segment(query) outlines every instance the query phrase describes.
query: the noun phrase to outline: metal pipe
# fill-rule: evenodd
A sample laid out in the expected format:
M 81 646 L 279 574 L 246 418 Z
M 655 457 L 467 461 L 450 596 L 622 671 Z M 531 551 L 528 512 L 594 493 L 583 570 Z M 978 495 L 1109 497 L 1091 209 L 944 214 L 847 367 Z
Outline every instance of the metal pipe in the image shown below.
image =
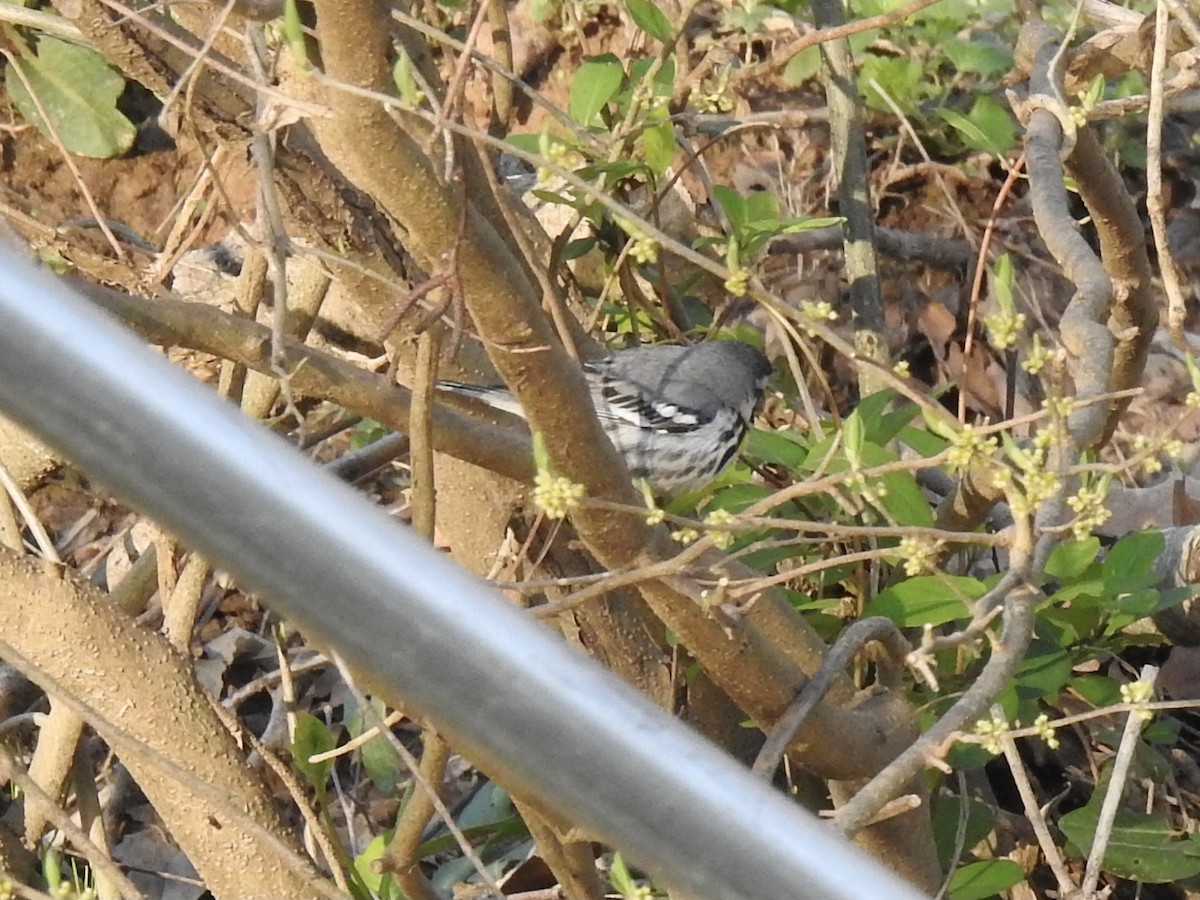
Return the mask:
M 786 897 L 838 900 L 875 896 L 914 900 L 922 895 L 598 665 L 578 652 L 335 479 L 144 345 L 49 274 L 0 247 L 0 408 L 258 592 L 274 606 L 430 718 L 464 754 L 487 763 L 513 789 L 528 793 L 618 848 L 669 884 L 710 900 L 779 900 Z

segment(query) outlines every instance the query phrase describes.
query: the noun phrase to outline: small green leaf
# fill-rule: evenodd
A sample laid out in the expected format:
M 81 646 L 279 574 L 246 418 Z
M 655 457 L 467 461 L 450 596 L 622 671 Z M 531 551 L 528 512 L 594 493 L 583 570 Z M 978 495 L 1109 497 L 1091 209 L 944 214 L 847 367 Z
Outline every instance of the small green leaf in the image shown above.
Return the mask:
M 1083 674 L 1072 678 L 1069 683 L 1071 688 L 1090 705 L 1097 708 L 1123 703 L 1119 683 L 1111 677 L 1094 674 Z
M 1061 649 L 1044 645 L 1040 647 L 1035 646 L 1018 665 L 1014 675 L 1014 681 L 1023 697 L 1056 697 L 1062 688 L 1071 678 L 1072 662 L 1067 653 Z
M 995 44 L 980 40 L 976 35 L 969 40 L 952 38 L 943 42 L 941 48 L 947 58 L 959 72 L 978 75 L 988 79 L 1011 70 L 1013 63 L 1012 51 Z
M 1155 562 L 1165 547 L 1165 539 L 1159 530 L 1131 533 L 1121 538 L 1108 551 L 1102 564 L 1102 570 L 1105 576 L 1125 576 L 1143 574 L 1151 571 Z
M 624 71 L 619 60 L 611 53 L 586 60 L 577 70 L 571 87 L 568 108 L 571 117 L 585 127 L 592 125 L 599 114 L 618 91 L 624 78 Z
M 122 155 L 132 147 L 137 129 L 116 107 L 116 101 L 124 90 L 125 81 L 95 50 L 57 39 L 44 36 L 38 40 L 37 56 L 13 57 L 13 64 L 25 77 L 62 142 L 71 153 L 94 158 L 110 158 Z M 49 137 L 50 131 L 38 112 L 36 104 L 18 74 L 10 71 L 5 78 L 10 96 L 24 118 Z
M 980 96 L 974 103 L 969 114 L 965 116 L 947 107 L 941 107 L 936 110 L 938 115 L 955 129 L 969 148 L 1002 157 L 1014 146 L 1016 139 L 1016 127 L 1008 111 L 990 98 Z
M 995 825 L 995 816 L 988 805 L 978 800 L 940 793 L 932 801 L 932 824 L 939 857 L 945 866 L 952 861 L 960 819 L 963 813 L 963 805 L 966 804 L 966 825 L 964 847 L 973 847 L 989 835 Z
M 1046 573 L 1062 580 L 1072 580 L 1081 576 L 1095 560 L 1100 548 L 1099 540 L 1092 535 L 1084 539 L 1064 542 L 1055 547 L 1048 558 L 1045 568 Z
M 1025 880 L 1024 870 L 1014 861 L 1006 859 L 997 859 L 970 863 L 960 866 L 951 877 L 948 892 L 949 900 L 982 900 L 996 895 L 1011 888 Z
M 779 432 L 753 428 L 749 433 L 745 449 L 746 455 L 755 460 L 780 464 L 791 470 L 797 469 L 805 462 L 810 449 L 801 442 L 800 437 L 790 432 Z
M 354 867 L 365 886 L 375 894 L 379 894 L 385 880 L 391 882 L 391 876 L 382 874 L 382 868 L 376 864 L 382 857 L 391 839 L 390 833 L 384 833 L 376 836 L 354 860 Z
M 755 190 L 745 194 L 744 199 L 747 222 L 777 224 L 780 218 L 779 200 L 774 193 L 768 190 Z
M 291 749 L 295 766 L 311 785 L 319 790 L 323 789 L 330 770 L 333 764 L 332 760 L 316 763 L 309 762 L 309 757 L 332 750 L 336 743 L 333 736 L 323 722 L 310 714 L 301 712 L 297 718 L 295 732 Z
M 870 82 L 875 81 L 904 112 L 912 114 L 930 86 L 927 81 L 923 62 L 914 56 L 888 57 L 868 53 L 862 59 L 858 81 L 860 94 L 871 108 L 891 113 L 891 107 Z
M 377 788 L 385 794 L 395 793 L 396 786 L 407 771 L 399 755 L 384 735 L 378 734 L 360 747 L 357 752 L 365 770 Z M 358 708 L 347 718 L 346 725 L 351 738 L 357 738 L 371 728 L 387 714 L 384 703 L 376 698 L 368 699 L 377 714 L 372 716 L 364 716 Z
M 901 627 L 935 626 L 955 621 L 970 620 L 973 603 L 986 593 L 986 586 L 976 579 L 958 576 L 939 575 L 914 577 L 886 589 L 866 605 L 863 616 L 881 615 L 891 619 Z
M 632 900 L 640 896 L 639 889 L 621 855 L 618 851 L 614 856 L 613 862 L 609 874 L 609 878 L 614 889 L 624 898 Z
M 285 0 L 283 20 L 283 32 L 284 40 L 290 51 L 294 61 L 301 69 L 306 70 L 311 66 L 308 58 L 307 45 L 303 29 L 303 23 L 299 12 L 297 0 Z
M 744 198 L 735 189 L 722 185 L 713 185 L 713 198 L 721 208 L 730 222 L 731 227 L 735 235 L 741 230 L 748 220 Z
M 852 469 L 861 469 L 863 465 L 863 450 L 865 442 L 865 425 L 862 417 L 857 410 L 845 419 L 842 433 L 843 451 Z
M 641 143 L 646 164 L 657 177 L 661 177 L 672 163 L 675 151 L 675 133 L 674 126 L 668 121 L 661 124 L 646 128 L 641 135 Z
M 628 9 L 633 20 L 643 31 L 665 44 L 670 44 L 674 39 L 674 30 L 668 18 L 656 5 L 646 0 L 626 0 Z
M 642 84 L 650 76 L 650 85 L 655 97 L 669 99 L 674 92 L 676 68 L 674 60 L 670 58 L 663 61 L 655 67 L 656 59 L 647 56 L 632 62 L 629 66 L 629 73 L 627 81 L 627 86 Z M 626 92 L 622 92 L 632 96 L 632 88 Z M 655 70 L 652 76 L 651 69 Z
M 563 261 L 571 261 L 580 258 L 593 250 L 597 245 L 597 239 L 593 237 L 574 239 L 568 242 L 563 251 Z
M 412 61 L 406 52 L 401 50 L 393 66 L 393 81 L 402 100 L 410 106 L 416 107 L 422 103 L 425 97 L 415 78 Z
M 793 87 L 798 86 L 816 77 L 820 70 L 820 61 L 819 48 L 815 46 L 810 46 L 793 55 L 785 67 L 783 74 L 783 80 L 786 85 Z
M 1008 253 L 1000 254 L 992 268 L 991 289 L 991 296 L 995 299 L 1003 313 L 1011 315 L 1014 311 L 1014 297 L 1013 293 L 1014 277 L 1014 270 L 1011 258 Z
M 511 134 L 506 137 L 505 141 L 523 152 L 533 154 L 538 154 L 542 152 L 543 133 L 535 132 L 526 132 L 528 133 Z M 548 134 L 544 137 L 548 139 Z

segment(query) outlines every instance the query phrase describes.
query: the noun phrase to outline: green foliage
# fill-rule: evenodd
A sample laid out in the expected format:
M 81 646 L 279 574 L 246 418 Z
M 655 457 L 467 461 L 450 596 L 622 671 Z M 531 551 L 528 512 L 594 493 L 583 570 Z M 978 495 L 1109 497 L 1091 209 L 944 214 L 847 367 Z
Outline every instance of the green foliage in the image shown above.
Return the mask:
M 533 846 L 524 823 L 516 813 L 507 792 L 493 782 L 484 783 L 456 815 L 455 826 L 470 842 L 491 876 L 499 880 L 512 868 L 530 855 Z M 479 877 L 471 862 L 457 854 L 457 839 L 442 822 L 434 826 L 431 835 L 417 850 L 416 854 L 421 860 L 453 854 L 434 869 L 430 879 L 435 889 L 447 896 L 463 883 L 479 884 Z M 353 861 L 353 870 L 363 890 L 354 894 L 364 900 L 374 896 L 383 900 L 403 900 L 391 874 L 380 874 L 378 863 L 394 836 L 392 829 L 374 838 Z M 407 804 L 415 788 L 411 785 L 404 798 Z
M 952 900 L 983 900 L 997 895 L 1025 881 L 1025 872 L 1018 863 L 1007 859 L 994 859 L 968 863 L 957 868 L 951 878 L 947 896 Z
M 665 44 L 669 44 L 674 38 L 674 33 L 670 21 L 659 8 L 648 0 L 626 0 L 626 5 L 635 24 L 648 34 Z
M 1118 877 L 1151 884 L 1174 882 L 1200 874 L 1200 834 L 1183 835 L 1162 817 L 1119 808 L 1103 861 L 1103 871 Z M 1101 807 L 1108 783 L 1102 782 L 1097 788 L 1086 806 L 1061 816 L 1058 821 L 1059 827 L 1068 838 L 1067 851 L 1078 858 L 1086 858 L 1096 832 Z
M 1012 49 L 1020 22 L 997 0 L 938 4 L 887 28 L 851 36 L 849 40 L 858 68 L 858 89 L 868 109 L 891 116 L 894 106 L 911 122 L 922 139 L 939 152 L 952 157 L 964 151 L 980 151 L 1000 156 L 1009 153 L 1016 144 L 1016 123 L 1003 100 L 1002 78 L 1013 69 Z M 818 75 L 820 63 L 819 50 L 813 46 L 792 57 L 783 72 L 787 83 L 797 85 Z M 883 0 L 866 0 L 856 4 L 856 15 L 866 17 L 889 12 L 901 5 Z
M 971 604 L 986 593 L 986 586 L 978 580 L 961 576 L 936 575 L 913 577 L 887 588 L 870 601 L 864 611 L 865 616 L 886 616 L 902 627 L 922 628 L 926 625 L 936 626 L 954 622 L 965 622 L 971 618 Z
M 960 826 L 963 826 L 962 847 L 968 849 L 975 846 L 989 835 L 995 826 L 995 815 L 988 805 L 978 800 L 943 793 L 935 796 L 932 803 L 932 826 L 940 860 L 945 867 L 953 862 Z
M 725 214 L 730 224 L 729 246 L 730 268 L 735 270 L 757 258 L 770 239 L 782 235 L 840 224 L 844 219 L 840 217 L 810 218 L 781 216 L 777 198 L 766 190 L 743 195 L 728 187 L 717 185 L 713 189 L 713 197 Z
M 14 72 L 7 73 L 5 79 L 9 94 L 23 118 L 49 137 L 52 129 L 70 152 L 87 157 L 108 158 L 122 155 L 132 147 L 136 134 L 135 126 L 115 108 L 117 100 L 125 89 L 124 79 L 109 66 L 101 55 L 94 50 L 51 37 L 40 37 L 35 54 L 27 53 L 13 58 L 13 64 L 24 77 L 24 81 Z M 38 111 L 38 102 L 45 112 L 49 126 Z M 29 92 L 36 94 L 37 103 Z
M 1045 620 L 1062 628 L 1064 643 L 1073 645 L 1085 639 L 1106 644 L 1115 649 L 1125 642 L 1119 631 L 1133 622 L 1180 603 L 1193 594 L 1190 589 L 1159 590 L 1156 586 L 1161 577 L 1154 571 L 1154 563 L 1165 545 L 1161 532 L 1149 531 L 1127 535 L 1110 548 L 1102 561 L 1097 561 L 1099 542 L 1093 537 L 1061 544 L 1048 559 L 1047 572 L 1059 579 L 1059 586 L 1045 600 L 1040 611 Z
M 400 781 L 407 776 L 407 770 L 395 749 L 384 735 L 379 734 L 367 741 L 356 752 L 368 776 L 382 794 L 393 794 Z M 387 714 L 384 704 L 376 698 L 371 698 L 371 703 L 375 711 L 374 715 L 364 716 L 361 710 L 355 709 L 346 719 L 346 725 L 350 738 L 355 739 L 372 728 Z
M 357 450 L 385 437 L 391 431 L 387 427 L 371 419 L 363 419 L 354 429 L 351 435 L 351 448 Z
M 311 786 L 320 793 L 324 791 L 333 764 L 332 760 L 313 763 L 309 761 L 311 756 L 331 751 L 336 745 L 336 740 L 325 724 L 321 720 L 306 712 L 301 712 L 297 717 L 291 750 L 295 767 Z
M 601 112 L 617 93 L 626 77 L 621 62 L 612 53 L 586 60 L 577 70 L 571 86 L 568 107 L 568 112 L 574 120 L 585 127 L 595 125 Z

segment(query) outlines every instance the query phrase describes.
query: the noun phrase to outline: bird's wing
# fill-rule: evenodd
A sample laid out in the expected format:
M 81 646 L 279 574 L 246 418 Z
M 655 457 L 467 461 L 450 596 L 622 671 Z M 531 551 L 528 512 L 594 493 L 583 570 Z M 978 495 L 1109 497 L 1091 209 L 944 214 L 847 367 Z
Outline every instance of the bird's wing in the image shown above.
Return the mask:
M 589 383 L 597 416 L 603 422 L 632 425 L 637 427 L 672 433 L 682 433 L 692 430 L 706 420 L 696 411 L 670 402 L 652 401 L 647 398 L 643 388 L 619 378 L 605 370 L 591 367 Z

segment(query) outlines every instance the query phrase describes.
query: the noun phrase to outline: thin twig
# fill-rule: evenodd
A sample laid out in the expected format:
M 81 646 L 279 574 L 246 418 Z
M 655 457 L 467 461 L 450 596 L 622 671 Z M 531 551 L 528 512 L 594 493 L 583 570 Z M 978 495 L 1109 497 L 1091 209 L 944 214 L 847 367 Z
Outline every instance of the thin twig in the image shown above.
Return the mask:
M 1072 880 L 1062 855 L 1051 834 L 1042 810 L 1039 805 L 1028 774 L 1011 733 L 1005 732 L 998 737 L 1022 802 L 1023 808 L 1048 865 L 1056 878 L 1060 897 L 1067 898 L 1078 897 L 1079 890 Z M 1004 712 L 998 707 L 993 707 L 993 717 L 1000 720 L 1004 719 Z
M 1165 2 L 1157 4 L 1155 23 L 1155 37 L 1150 75 L 1149 95 L 1150 101 L 1148 114 L 1146 143 L 1147 211 L 1151 223 L 1162 282 L 1167 296 L 1167 318 L 1171 337 L 1178 348 L 1186 350 L 1188 345 L 1183 331 L 1187 312 L 1186 305 L 1168 235 L 1162 181 L 1162 131 L 1164 112 L 1163 79 L 1169 39 L 1170 9 Z
M 890 688 L 897 688 L 903 667 L 903 661 L 909 650 L 909 645 L 893 621 L 882 617 L 872 617 L 856 622 L 846 629 L 829 651 L 816 674 L 808 681 L 795 700 L 772 727 L 752 767 L 752 772 L 759 777 L 768 780 L 773 777 L 790 745 L 808 717 L 845 669 L 868 643 L 879 643 L 885 650 L 884 664 L 880 666 L 879 682 Z
M 1143 707 L 1130 712 L 1128 716 L 1098 818 L 1086 866 L 1082 889 L 1084 897 L 1091 898 L 1095 895 L 1107 846 L 1111 836 L 1121 798 L 1140 735 L 1150 717 Z M 1134 684 L 1151 697 L 1158 672 L 1158 667 L 1145 666 Z
M 7 494 L 30 530 L 39 549 L 45 559 L 53 563 L 61 565 L 62 561 L 52 540 L 19 485 L 4 464 L 0 461 L 0 485 Z M 22 552 L 18 546 L 15 552 Z

